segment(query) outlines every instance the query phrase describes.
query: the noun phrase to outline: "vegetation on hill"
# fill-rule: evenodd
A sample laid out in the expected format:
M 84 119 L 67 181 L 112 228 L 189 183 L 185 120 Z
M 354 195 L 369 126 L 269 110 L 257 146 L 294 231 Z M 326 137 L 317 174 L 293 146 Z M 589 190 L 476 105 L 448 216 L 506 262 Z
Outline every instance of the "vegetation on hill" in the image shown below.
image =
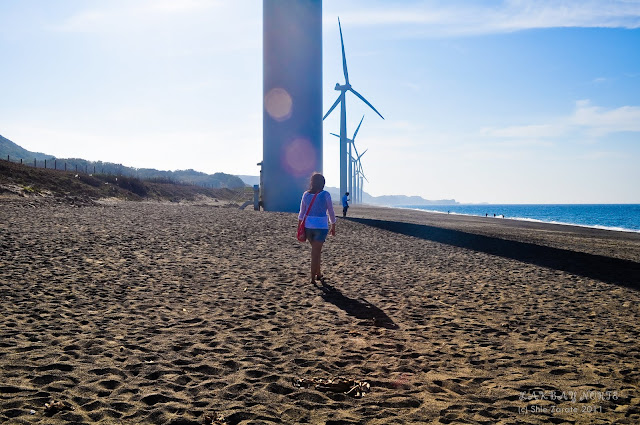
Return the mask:
M 171 181 L 179 183 L 186 183 L 211 188 L 220 188 L 239 189 L 245 187 L 244 182 L 236 176 L 224 173 L 208 174 L 191 169 L 187 170 L 166 171 L 144 168 L 135 168 L 109 162 L 95 161 L 90 161 L 78 158 L 58 158 L 54 156 L 41 153 L 31 152 L 21 147 L 10 140 L 0 136 L 0 158 L 14 162 L 27 164 L 42 168 L 52 168 L 89 174 L 108 174 L 135 178 L 144 180 L 159 179 L 163 181 Z
M 41 168 L 0 160 L 0 195 L 13 195 L 29 197 L 52 197 L 74 202 L 94 200 L 104 198 L 116 198 L 124 200 L 166 200 L 176 202 L 185 200 L 190 201 L 208 198 L 227 204 L 239 205 L 253 198 L 252 190 L 244 187 L 238 189 L 220 188 L 207 188 L 200 186 L 183 183 L 176 183 L 169 180 L 144 180 L 133 177 L 104 174 L 87 174 L 83 172 L 67 171 Z
M 35 159 L 40 161 L 53 158 L 52 156 L 37 152 L 31 152 L 23 148 L 6 138 L 0 135 L 0 159 L 7 159 L 8 155 L 11 158 L 16 158 L 18 162 L 20 159 L 33 161 Z

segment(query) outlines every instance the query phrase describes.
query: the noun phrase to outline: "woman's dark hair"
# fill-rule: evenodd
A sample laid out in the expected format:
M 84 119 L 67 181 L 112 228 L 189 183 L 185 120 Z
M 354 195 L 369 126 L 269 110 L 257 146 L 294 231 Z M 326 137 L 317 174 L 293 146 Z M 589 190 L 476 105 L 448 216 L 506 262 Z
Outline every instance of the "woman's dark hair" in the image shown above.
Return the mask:
M 310 179 L 310 182 L 308 191 L 313 194 L 318 193 L 324 189 L 325 184 L 325 180 L 324 176 L 320 173 L 315 172 L 317 173 L 313 173 Z

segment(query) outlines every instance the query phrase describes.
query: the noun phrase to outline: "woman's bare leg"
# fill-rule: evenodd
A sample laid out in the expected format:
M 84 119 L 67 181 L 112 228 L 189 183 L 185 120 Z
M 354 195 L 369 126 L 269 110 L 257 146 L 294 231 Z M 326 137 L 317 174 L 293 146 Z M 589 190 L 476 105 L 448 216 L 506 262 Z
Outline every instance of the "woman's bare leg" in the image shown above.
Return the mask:
M 319 241 L 311 242 L 311 279 L 314 280 L 316 276 L 321 274 L 320 269 L 321 271 L 321 254 L 323 243 Z

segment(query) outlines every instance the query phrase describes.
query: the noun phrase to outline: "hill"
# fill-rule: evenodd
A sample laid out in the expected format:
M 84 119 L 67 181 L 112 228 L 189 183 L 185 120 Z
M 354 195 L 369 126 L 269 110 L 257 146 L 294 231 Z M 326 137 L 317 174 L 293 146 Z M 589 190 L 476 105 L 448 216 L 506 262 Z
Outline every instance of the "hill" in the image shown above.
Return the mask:
M 412 206 L 435 205 L 454 205 L 459 203 L 455 199 L 445 200 L 427 200 L 418 196 L 392 195 L 386 195 L 374 197 L 366 192 L 363 192 L 363 203 L 372 205 L 389 206 Z M 259 184 L 259 176 L 252 176 L 240 175 L 239 177 L 248 185 Z M 330 193 L 332 198 L 335 202 L 339 201 L 342 197 L 339 193 L 339 189 L 334 187 L 326 187 L 325 189 Z
M 250 186 L 259 185 L 260 183 L 260 177 L 258 176 L 238 175 L 236 176 L 241 179 L 246 185 Z
M 0 159 L 7 159 L 7 157 L 20 159 L 21 158 L 24 160 L 43 160 L 53 158 L 52 156 L 37 152 L 31 152 L 23 148 L 6 138 L 0 135 Z
M 135 168 L 113 163 L 98 161 L 89 161 L 78 158 L 57 158 L 51 155 L 28 151 L 5 137 L 0 136 L 0 159 L 8 159 L 12 162 L 31 164 L 43 168 L 53 168 L 78 172 L 82 171 L 88 174 L 106 174 L 133 177 L 145 180 L 158 179 L 164 181 L 171 181 L 179 183 L 185 183 L 212 188 L 220 188 L 239 189 L 245 186 L 241 179 L 233 175 L 222 173 L 208 174 L 190 169 L 188 170 L 167 171 L 145 168 Z
M 162 200 L 175 202 L 184 201 L 201 201 L 206 200 L 223 206 L 232 205 L 236 206 L 252 199 L 252 191 L 243 187 L 239 189 L 219 188 L 207 188 L 195 185 L 157 180 L 152 181 L 139 179 L 134 177 L 103 174 L 88 174 L 81 172 L 57 170 L 40 168 L 7 161 L 0 159 L 0 197 L 11 196 L 31 197 L 35 199 L 50 198 L 73 204 L 82 204 L 103 198 L 116 198 L 124 200 Z
M 435 200 L 428 200 L 418 196 L 394 195 L 386 195 L 374 197 L 367 194 L 363 196 L 363 202 L 366 203 L 378 205 L 393 206 L 413 206 L 436 205 L 454 205 L 459 203 L 455 199 Z

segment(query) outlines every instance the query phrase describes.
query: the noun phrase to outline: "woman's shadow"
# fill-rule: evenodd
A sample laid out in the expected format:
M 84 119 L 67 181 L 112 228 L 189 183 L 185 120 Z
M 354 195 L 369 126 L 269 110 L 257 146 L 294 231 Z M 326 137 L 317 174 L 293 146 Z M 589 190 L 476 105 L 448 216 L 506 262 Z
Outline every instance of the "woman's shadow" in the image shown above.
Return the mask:
M 321 281 L 320 289 L 322 290 L 321 296 L 324 300 L 333 304 L 347 313 L 347 315 L 363 320 L 360 324 L 365 325 L 385 328 L 388 329 L 399 329 L 398 325 L 380 309 L 374 305 L 363 299 L 360 300 L 347 297 L 337 289 L 324 281 Z

